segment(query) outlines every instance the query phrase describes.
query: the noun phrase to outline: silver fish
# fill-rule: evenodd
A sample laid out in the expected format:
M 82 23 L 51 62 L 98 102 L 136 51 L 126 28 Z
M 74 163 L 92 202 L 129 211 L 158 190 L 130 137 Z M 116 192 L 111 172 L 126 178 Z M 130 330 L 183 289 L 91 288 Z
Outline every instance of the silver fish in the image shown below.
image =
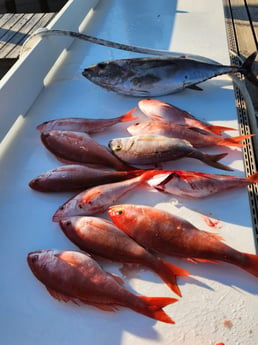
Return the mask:
M 139 97 L 154 96 L 159 96 L 173 93 L 181 91 L 186 88 L 202 90 L 196 85 L 219 75 L 235 73 L 239 72 L 243 74 L 254 84 L 258 87 L 258 81 L 251 70 L 252 66 L 258 52 L 255 52 L 246 59 L 242 66 L 227 65 L 207 63 L 187 58 L 157 57 L 123 59 L 103 62 L 85 68 L 82 73 L 84 77 L 96 84 L 111 91 L 126 95 Z
M 227 153 L 212 155 L 202 152 L 193 147 L 188 141 L 175 138 L 170 138 L 160 135 L 149 135 L 140 135 L 113 139 L 109 141 L 109 146 L 113 153 L 121 160 L 129 164 L 144 165 L 155 164 L 179 159 L 185 157 L 187 157 L 200 160 L 209 165 L 219 169 L 228 170 L 233 170 L 217 161 L 221 159 L 227 155 Z

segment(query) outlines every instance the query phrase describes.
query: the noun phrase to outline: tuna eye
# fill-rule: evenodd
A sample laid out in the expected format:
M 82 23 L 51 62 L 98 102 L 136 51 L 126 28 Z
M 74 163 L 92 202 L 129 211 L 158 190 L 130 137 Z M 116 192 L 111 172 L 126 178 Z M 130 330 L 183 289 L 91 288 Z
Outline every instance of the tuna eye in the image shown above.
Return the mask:
M 104 63 L 100 63 L 99 62 L 98 67 L 103 70 L 104 68 L 105 70 L 106 65 Z
M 39 256 L 38 255 L 34 255 L 31 259 L 31 262 L 34 263 L 38 260 Z
M 122 215 L 124 213 L 122 212 L 124 211 L 120 210 L 115 213 L 118 215 Z

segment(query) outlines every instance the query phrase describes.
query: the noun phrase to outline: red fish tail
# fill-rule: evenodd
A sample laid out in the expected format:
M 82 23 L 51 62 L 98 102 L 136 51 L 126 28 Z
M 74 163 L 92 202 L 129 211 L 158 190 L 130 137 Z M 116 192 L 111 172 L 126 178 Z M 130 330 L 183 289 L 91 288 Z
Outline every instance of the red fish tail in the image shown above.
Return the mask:
M 222 146 L 226 145 L 230 146 L 234 146 L 238 147 L 245 146 L 245 144 L 241 142 L 248 138 L 253 136 L 255 134 L 248 134 L 250 135 L 235 136 L 237 137 L 224 138 L 218 139 L 217 144 L 218 145 L 222 145 Z
M 256 173 L 255 173 L 247 178 L 247 179 L 249 182 L 250 183 L 258 183 L 258 172 Z
M 223 154 L 212 155 L 208 154 L 204 154 L 201 160 L 207 164 L 218 169 L 230 171 L 234 170 L 218 161 L 223 158 L 228 154 L 226 153 L 221 153 Z
M 154 297 L 140 296 L 141 299 L 144 303 L 146 307 L 144 309 L 138 310 L 137 311 L 143 314 L 156 320 L 161 321 L 167 323 L 174 324 L 175 322 L 166 314 L 162 308 L 163 308 L 170 304 L 174 303 L 178 300 L 173 298 L 167 297 Z
M 213 134 L 221 136 L 222 135 L 221 132 L 231 130 L 236 130 L 233 128 L 229 127 L 219 126 L 207 124 L 207 126 L 205 126 L 205 129 L 209 132 L 213 133 Z
M 257 277 L 258 277 L 258 255 L 246 253 L 247 254 L 245 254 L 247 258 L 247 262 L 245 262 L 245 264 L 241 266 L 242 268 L 251 274 Z
M 189 272 L 179 267 L 161 259 L 158 259 L 154 268 L 154 270 L 167 285 L 173 291 L 179 296 L 181 297 L 182 295 L 180 290 L 177 284 L 177 280 L 176 277 L 179 276 L 188 276 Z
M 122 115 L 121 114 L 120 121 L 121 122 L 127 122 L 138 119 L 138 117 L 137 116 L 133 116 L 134 113 L 137 109 L 137 107 L 134 108 Z

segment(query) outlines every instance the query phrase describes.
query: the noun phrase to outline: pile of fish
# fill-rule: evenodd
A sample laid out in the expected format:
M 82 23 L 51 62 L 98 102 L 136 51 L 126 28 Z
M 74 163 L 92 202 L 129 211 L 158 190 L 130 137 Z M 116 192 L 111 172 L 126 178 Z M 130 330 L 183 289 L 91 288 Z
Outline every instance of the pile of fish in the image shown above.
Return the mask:
M 107 311 L 115 311 L 118 306 L 126 307 L 151 318 L 168 323 L 175 323 L 162 308 L 177 301 L 174 297 L 147 297 L 134 294 L 123 287 L 121 278 L 103 270 L 96 257 L 115 262 L 141 265 L 150 269 L 175 293 L 181 297 L 181 292 L 177 283 L 177 276 L 189 276 L 189 272 L 165 260 L 164 256 L 178 257 L 198 261 L 223 261 L 237 266 L 258 278 L 258 256 L 240 252 L 223 243 L 218 235 L 198 229 L 190 222 L 169 213 L 150 206 L 127 204 L 117 205 L 118 200 L 127 193 L 137 193 L 137 188 L 147 188 L 185 198 L 199 198 L 210 197 L 214 194 L 235 188 L 239 188 L 258 182 L 258 173 L 246 178 L 239 178 L 234 176 L 182 170 L 168 170 L 160 168 L 161 163 L 187 157 L 196 159 L 217 169 L 232 170 L 220 161 L 227 153 L 213 155 L 202 152 L 197 148 L 205 146 L 242 146 L 245 139 L 250 136 L 223 137 L 221 133 L 232 129 L 203 122 L 187 112 L 168 103 L 152 99 L 142 99 L 137 106 L 121 116 L 109 119 L 64 118 L 51 120 L 38 125 L 43 145 L 64 164 L 55 169 L 44 172 L 30 181 L 29 186 L 36 191 L 48 193 L 59 192 L 76 193 L 53 213 L 53 221 L 58 222 L 63 233 L 78 247 L 79 251 L 40 250 L 29 253 L 27 259 L 32 272 L 42 282 L 53 297 L 59 300 L 85 303 Z M 94 134 L 120 123 L 124 125 L 133 120 L 139 120 L 133 115 L 139 111 L 149 119 L 126 127 L 131 136 L 111 139 L 108 146 L 101 145 L 93 138 Z M 107 214 L 111 220 L 104 219 Z

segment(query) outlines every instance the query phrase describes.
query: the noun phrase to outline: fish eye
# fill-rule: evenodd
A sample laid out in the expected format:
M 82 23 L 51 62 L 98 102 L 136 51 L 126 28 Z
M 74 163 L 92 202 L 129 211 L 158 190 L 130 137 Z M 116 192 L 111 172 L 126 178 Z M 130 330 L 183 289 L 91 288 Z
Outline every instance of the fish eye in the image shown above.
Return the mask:
M 34 263 L 38 260 L 39 256 L 40 255 L 36 255 L 36 254 L 32 256 L 31 261 L 33 263 Z
M 103 70 L 104 68 L 105 70 L 106 64 L 102 63 L 101 63 L 100 64 L 99 62 L 98 67 Z
M 116 212 L 116 215 L 122 215 L 124 213 L 122 212 L 124 211 L 120 210 Z
M 122 148 L 123 147 L 119 144 L 117 144 L 114 149 L 116 151 L 120 151 Z

